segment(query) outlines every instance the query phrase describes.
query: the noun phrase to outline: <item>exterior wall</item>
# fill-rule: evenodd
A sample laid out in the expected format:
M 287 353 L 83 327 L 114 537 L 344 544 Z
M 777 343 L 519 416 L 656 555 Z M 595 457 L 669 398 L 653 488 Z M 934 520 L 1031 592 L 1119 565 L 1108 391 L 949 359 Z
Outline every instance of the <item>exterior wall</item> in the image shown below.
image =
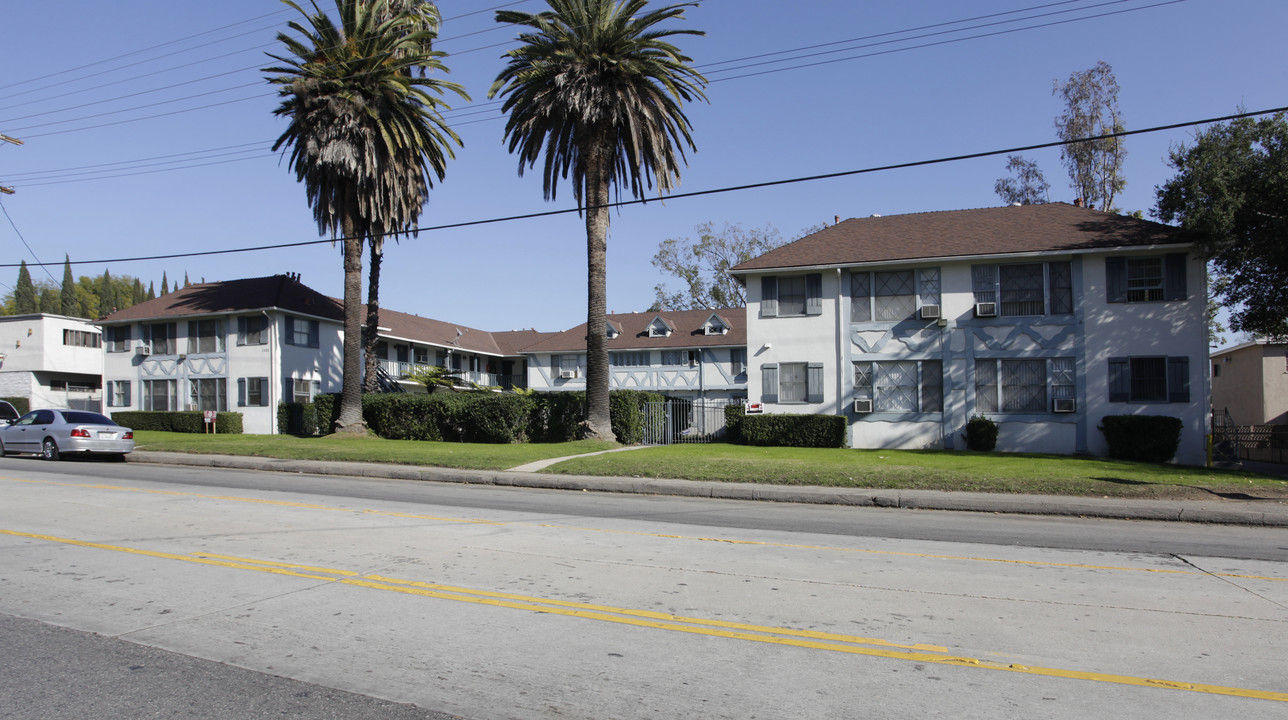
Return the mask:
M 662 393 L 673 397 L 720 399 L 746 398 L 747 373 L 734 373 L 732 354 L 735 348 L 723 347 L 707 348 L 669 348 L 665 350 L 683 353 L 686 359 L 694 352 L 698 353 L 698 364 L 662 365 L 662 350 L 625 352 L 649 352 L 649 366 L 610 366 L 610 389 L 627 389 Z M 542 353 L 529 356 L 527 363 L 527 387 L 540 391 L 585 390 L 585 357 L 584 353 Z M 578 354 L 579 364 L 577 377 L 568 379 L 560 378 L 559 368 L 552 365 L 555 357 Z
M 822 271 L 822 313 L 808 316 L 763 317 L 761 275 L 747 275 L 748 313 L 749 396 L 753 403 L 761 399 L 765 367 L 787 363 L 817 363 L 822 365 L 822 385 L 813 402 L 764 404 L 763 412 L 840 414 L 850 419 L 852 447 L 925 448 L 962 448 L 965 423 L 983 407 L 977 395 L 976 361 L 1046 360 L 1046 394 L 1042 411 L 982 413 L 1000 424 L 998 447 L 1000 451 L 1105 454 L 1108 448 L 1097 425 L 1108 414 L 1156 414 L 1177 416 L 1185 423 L 1176 462 L 1194 464 L 1204 463 L 1207 404 L 1205 278 L 1202 262 L 1186 263 L 1186 302 L 1107 303 L 1105 256 L 1099 254 L 863 266 L 862 271 L 937 269 L 938 296 L 918 288 L 916 306 L 939 303 L 942 320 L 913 318 L 896 322 L 852 321 L 849 294 L 849 273 L 833 268 Z M 1073 313 L 1057 315 L 985 318 L 975 317 L 972 265 L 1069 262 Z M 916 412 L 854 412 L 855 363 L 889 363 L 917 361 L 917 372 L 926 373 L 926 363 L 942 369 L 942 408 L 927 412 L 923 401 Z M 1188 357 L 1189 403 L 1109 402 L 1109 359 L 1136 356 Z M 1072 363 L 1074 412 L 1053 412 L 1055 366 Z
M 1212 354 L 1212 407 L 1218 413 L 1228 412 L 1233 422 L 1238 425 L 1288 424 L 1288 345 L 1257 342 L 1240 346 Z

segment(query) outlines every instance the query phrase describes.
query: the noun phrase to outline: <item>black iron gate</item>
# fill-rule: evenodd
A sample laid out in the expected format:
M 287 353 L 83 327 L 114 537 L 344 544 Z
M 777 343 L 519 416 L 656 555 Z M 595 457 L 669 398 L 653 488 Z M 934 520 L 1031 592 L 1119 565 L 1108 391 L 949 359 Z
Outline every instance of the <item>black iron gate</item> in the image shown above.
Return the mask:
M 733 401 L 725 399 L 671 399 L 666 401 L 645 403 L 644 414 L 644 444 L 659 445 L 682 443 L 707 443 L 722 439 L 726 433 L 725 410 Z

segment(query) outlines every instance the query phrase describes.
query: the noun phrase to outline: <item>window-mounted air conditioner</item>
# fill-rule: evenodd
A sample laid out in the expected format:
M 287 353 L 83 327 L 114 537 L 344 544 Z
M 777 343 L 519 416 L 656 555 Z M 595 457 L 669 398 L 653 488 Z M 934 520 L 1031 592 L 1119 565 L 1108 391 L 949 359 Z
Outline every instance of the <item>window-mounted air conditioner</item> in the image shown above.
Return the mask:
M 862 414 L 868 414 L 873 412 L 873 403 L 872 399 L 855 399 L 853 408 L 855 413 Z
M 562 379 L 571 379 L 576 377 L 576 370 L 566 369 L 560 371 L 559 376 Z
M 1076 400 L 1073 398 L 1055 398 L 1053 401 L 1053 412 L 1058 413 L 1072 413 L 1076 411 Z
M 142 343 L 137 345 L 134 350 L 136 355 L 145 356 L 152 354 L 150 348 L 146 343 Z
M 975 304 L 975 317 L 997 317 L 997 306 L 995 302 L 984 302 Z
M 923 305 L 920 309 L 920 318 L 926 320 L 939 319 L 941 316 L 941 309 L 940 305 Z

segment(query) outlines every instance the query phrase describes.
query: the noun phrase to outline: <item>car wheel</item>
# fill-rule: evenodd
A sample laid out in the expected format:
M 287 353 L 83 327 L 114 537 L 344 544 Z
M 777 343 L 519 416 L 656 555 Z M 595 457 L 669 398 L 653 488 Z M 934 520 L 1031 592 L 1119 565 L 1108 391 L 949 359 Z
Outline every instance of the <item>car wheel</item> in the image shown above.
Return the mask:
M 45 460 L 55 461 L 60 459 L 60 454 L 56 442 L 51 438 L 46 438 L 42 445 L 41 458 Z

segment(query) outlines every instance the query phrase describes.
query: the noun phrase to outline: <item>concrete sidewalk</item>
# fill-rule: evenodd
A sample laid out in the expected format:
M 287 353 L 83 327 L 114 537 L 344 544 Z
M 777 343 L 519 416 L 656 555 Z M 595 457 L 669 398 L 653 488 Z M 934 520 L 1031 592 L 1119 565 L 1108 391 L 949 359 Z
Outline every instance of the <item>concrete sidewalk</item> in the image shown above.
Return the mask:
M 1288 527 L 1288 498 L 1226 498 L 1217 496 L 1205 501 L 1158 500 L 929 491 L 791 486 L 662 479 L 560 475 L 513 471 L 486 471 L 371 463 L 288 460 L 256 457 L 136 451 L 128 457 L 133 462 L 323 475 L 335 475 L 534 488 L 855 506 L 1170 521 Z

